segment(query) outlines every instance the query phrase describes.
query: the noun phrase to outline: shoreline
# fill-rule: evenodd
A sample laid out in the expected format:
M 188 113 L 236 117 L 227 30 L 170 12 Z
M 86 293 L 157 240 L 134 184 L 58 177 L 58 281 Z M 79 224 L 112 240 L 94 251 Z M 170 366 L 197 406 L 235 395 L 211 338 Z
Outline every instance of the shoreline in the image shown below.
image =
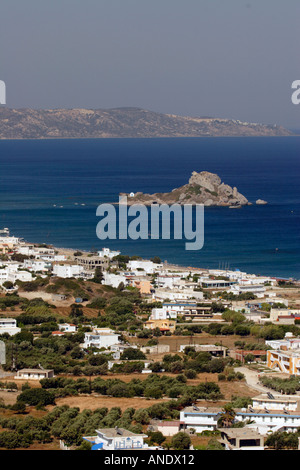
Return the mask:
M 0 141 L 42 141 L 51 140 L 49 141 L 58 140 L 122 140 L 120 139 L 128 140 L 137 140 L 172 139 L 194 139 L 233 138 L 279 138 L 296 137 L 300 137 L 300 134 L 291 135 L 287 134 L 288 135 L 237 135 L 199 136 L 169 136 L 137 137 L 126 137 L 122 136 L 118 137 L 117 136 L 105 137 L 62 137 L 40 137 L 36 138 L 32 137 L 22 137 L 6 138 L 0 137 Z
M 211 270 L 219 271 L 224 273 L 229 272 L 235 271 L 230 269 L 226 269 L 210 267 L 206 268 L 198 266 L 188 266 L 180 264 L 173 263 L 169 263 L 167 259 L 161 263 L 166 263 L 166 269 L 178 269 L 184 271 L 200 271 L 207 272 Z M 85 255 L 91 254 L 91 251 L 75 248 L 60 247 L 50 244 L 45 244 L 61 254 L 67 254 L 72 257 L 75 251 L 81 252 Z M 247 275 L 252 275 L 258 277 L 269 277 L 273 279 L 279 280 L 296 282 L 296 283 L 300 282 L 300 278 L 291 277 L 287 278 L 279 276 L 272 274 L 267 275 L 263 275 L 252 272 L 245 271 Z M 29 244 L 38 245 L 38 242 L 30 242 L 23 240 Z M 140 259 L 143 260 L 149 260 L 141 256 Z M 126 254 L 123 256 L 127 256 Z M 135 256 L 139 256 L 138 254 Z

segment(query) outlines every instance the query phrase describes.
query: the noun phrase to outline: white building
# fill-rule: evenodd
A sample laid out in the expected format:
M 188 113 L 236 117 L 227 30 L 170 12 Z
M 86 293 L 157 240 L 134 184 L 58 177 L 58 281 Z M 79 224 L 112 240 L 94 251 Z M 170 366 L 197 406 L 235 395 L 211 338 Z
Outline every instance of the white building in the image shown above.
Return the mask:
M 213 279 L 205 277 L 201 277 L 199 280 L 199 283 L 201 287 L 212 289 L 214 288 L 221 289 L 226 289 L 234 285 L 235 281 L 230 280 L 218 279 Z
M 12 236 L 0 236 L 0 245 L 6 245 L 10 248 L 14 248 L 15 247 L 19 244 L 21 243 L 22 239 Z
M 103 282 L 101 282 L 105 285 L 112 286 L 112 287 L 116 288 L 121 284 L 119 283 L 123 283 L 125 287 L 130 284 L 125 274 L 117 274 L 109 273 L 106 271 L 104 271 L 103 274 Z
M 252 407 L 257 410 L 261 410 L 265 411 L 266 409 L 276 411 L 276 410 L 287 411 L 300 411 L 300 396 L 296 395 L 279 395 L 268 393 L 264 393 L 252 398 Z
M 151 320 L 164 320 L 168 318 L 170 318 L 168 314 L 167 309 L 163 307 L 164 308 L 153 308 L 151 312 L 152 312 L 149 318 Z M 177 319 L 177 316 L 176 317 Z
M 92 331 L 94 332 L 89 332 L 85 333 L 84 343 L 80 346 L 85 349 L 92 347 L 100 349 L 105 348 L 106 349 L 118 343 L 120 335 L 116 333 L 112 330 L 108 328 L 98 329 L 97 328 Z
M 148 274 L 152 274 L 156 271 L 162 268 L 164 266 L 161 264 L 157 264 L 147 260 L 130 260 L 127 264 L 127 268 L 132 271 L 138 271 L 142 270 L 146 272 Z
M 254 407 L 249 407 L 248 409 L 244 408 L 235 410 L 235 420 L 238 422 L 246 422 L 250 421 L 251 424 L 247 424 L 247 428 L 256 429 L 260 434 L 265 435 L 270 431 L 272 432 L 279 431 L 295 432 L 300 425 L 300 411 L 274 410 L 270 407 L 263 409 L 254 409 Z M 207 430 L 216 430 L 218 426 L 218 419 L 222 416 L 223 410 L 222 408 L 214 408 L 193 406 L 186 408 L 180 412 L 180 421 L 183 429 L 194 429 L 198 433 Z
M 126 363 L 135 362 L 137 362 L 136 360 L 124 360 L 118 359 L 120 360 L 110 360 L 107 362 L 108 370 L 109 370 L 113 369 L 114 365 L 118 365 Z M 149 359 L 150 360 L 138 360 L 138 363 L 139 362 L 143 362 L 143 369 L 141 373 L 152 373 L 151 367 L 153 363 L 153 361 Z
M 51 370 L 43 369 L 22 369 L 18 371 L 16 376 L 14 376 L 14 379 L 24 380 L 41 380 L 45 378 L 53 378 L 54 376 L 54 371 L 50 369 Z
M 292 333 L 287 332 L 284 339 L 278 340 L 267 340 L 266 339 L 265 344 L 271 347 L 275 350 L 281 350 L 279 349 L 285 350 L 283 349 L 290 350 L 296 350 L 300 349 L 300 338 L 298 338 L 294 337 Z
M 24 261 L 24 268 L 34 272 L 47 271 L 50 269 L 51 269 L 52 264 L 48 262 L 43 260 L 37 260 L 27 259 L 25 260 Z
M 23 282 L 30 282 L 33 280 L 33 276 L 30 272 L 19 269 L 19 264 L 15 263 L 11 263 L 4 267 L 5 268 L 0 269 L 0 285 L 2 285 L 7 281 L 12 282 L 13 284 L 18 280 L 22 281 Z
M 232 285 L 231 288 L 231 292 L 237 295 L 239 295 L 245 293 L 251 293 L 255 295 L 259 298 L 265 297 L 264 296 L 266 289 L 263 285 L 254 285 L 250 284 L 252 285 Z
M 99 257 L 106 257 L 110 259 L 111 259 L 121 254 L 121 252 L 119 251 L 113 251 L 108 248 L 103 248 L 102 250 L 98 252 Z
M 61 278 L 68 278 L 79 277 L 83 276 L 83 270 L 82 266 L 76 265 L 72 265 L 64 264 L 62 265 L 58 264 L 53 266 L 53 274 Z
M 185 285 L 185 281 L 180 274 L 176 274 L 172 275 L 168 274 L 170 275 L 158 275 L 155 281 L 158 288 L 171 289 L 175 288 L 184 287 Z
M 162 307 L 167 310 L 168 316 L 168 317 L 173 319 L 177 319 L 178 314 L 180 315 L 184 315 L 188 309 L 197 307 L 197 303 L 194 301 L 185 301 L 183 302 L 164 302 Z
M 63 323 L 65 324 L 60 324 L 58 325 L 59 331 L 61 331 L 67 333 L 75 333 L 77 329 L 76 325 L 67 323 Z
M 0 321 L 0 335 L 7 333 L 11 336 L 12 336 L 20 332 L 21 332 L 21 328 L 17 327 L 17 320 L 9 318 L 1 318 Z
M 195 299 L 196 300 L 203 300 L 203 292 L 199 291 L 195 291 L 190 289 L 182 289 L 178 290 L 174 289 L 170 290 L 159 289 L 155 289 L 155 292 L 151 295 L 154 300 L 166 302 L 165 301 L 183 302 L 189 300 Z
M 24 244 L 17 246 L 15 251 L 19 254 L 21 254 L 27 256 L 34 256 L 35 254 L 34 245 L 28 244 Z
M 200 433 L 204 431 L 212 431 L 217 429 L 217 422 L 220 417 L 222 412 L 222 408 L 212 408 L 192 406 L 186 408 L 180 412 L 180 417 L 181 427 L 186 430 L 195 429 L 196 433 Z
M 149 448 L 149 446 L 143 442 L 148 436 L 144 434 L 136 434 L 129 431 L 125 429 L 115 427 L 117 428 L 110 428 L 100 429 L 96 430 L 97 435 L 92 437 L 84 437 L 85 440 L 93 444 L 92 450 L 109 450 L 113 451 L 118 450 L 132 450 L 151 449 L 155 449 L 155 447 Z

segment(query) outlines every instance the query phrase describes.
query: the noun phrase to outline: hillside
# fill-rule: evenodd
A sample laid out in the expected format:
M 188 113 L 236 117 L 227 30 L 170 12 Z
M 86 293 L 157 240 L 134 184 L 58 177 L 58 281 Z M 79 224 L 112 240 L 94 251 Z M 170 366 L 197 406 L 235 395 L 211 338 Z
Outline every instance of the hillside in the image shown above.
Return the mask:
M 60 109 L 46 110 L 24 109 L 12 109 L 5 107 L 0 107 L 0 139 L 33 139 L 56 138 L 140 138 L 173 137 L 254 136 L 281 136 L 294 135 L 289 131 L 277 125 L 267 125 L 243 122 L 230 119 L 186 117 L 174 115 L 157 113 L 137 108 L 95 109 Z

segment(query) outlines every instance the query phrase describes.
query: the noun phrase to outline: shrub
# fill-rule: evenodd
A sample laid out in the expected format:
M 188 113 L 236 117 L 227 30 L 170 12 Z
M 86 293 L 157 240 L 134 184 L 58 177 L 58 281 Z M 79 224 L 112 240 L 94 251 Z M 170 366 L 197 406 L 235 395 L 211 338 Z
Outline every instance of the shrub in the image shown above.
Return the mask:
M 49 405 L 54 405 L 55 403 L 55 397 L 53 393 L 48 391 L 44 389 L 40 389 L 36 388 L 37 389 L 29 389 L 21 392 L 21 394 L 17 397 L 17 401 L 22 402 L 29 405 L 30 406 L 35 406 L 40 405 L 44 406 Z

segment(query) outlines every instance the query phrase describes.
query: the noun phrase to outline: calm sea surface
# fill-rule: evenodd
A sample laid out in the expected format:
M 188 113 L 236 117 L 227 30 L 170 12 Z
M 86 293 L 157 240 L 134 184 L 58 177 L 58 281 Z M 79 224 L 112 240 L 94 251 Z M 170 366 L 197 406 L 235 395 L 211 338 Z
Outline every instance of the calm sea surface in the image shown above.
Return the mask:
M 87 250 L 100 249 L 104 246 L 121 250 L 123 254 L 136 255 L 148 258 L 158 255 L 164 260 L 187 266 L 240 269 L 251 273 L 300 278 L 300 137 L 274 138 L 127 139 L 0 141 L 0 228 L 8 226 L 13 234 L 32 242 L 45 242 L 56 246 Z M 185 241 L 171 240 L 125 240 L 100 241 L 96 235 L 96 226 L 100 219 L 96 215 L 96 207 L 103 202 L 117 201 L 120 192 L 166 192 L 187 183 L 193 170 L 217 173 L 225 183 L 234 186 L 252 202 L 260 198 L 267 200 L 269 204 L 264 206 L 248 206 L 236 211 L 225 208 L 205 208 L 205 246 L 199 251 L 185 251 Z

